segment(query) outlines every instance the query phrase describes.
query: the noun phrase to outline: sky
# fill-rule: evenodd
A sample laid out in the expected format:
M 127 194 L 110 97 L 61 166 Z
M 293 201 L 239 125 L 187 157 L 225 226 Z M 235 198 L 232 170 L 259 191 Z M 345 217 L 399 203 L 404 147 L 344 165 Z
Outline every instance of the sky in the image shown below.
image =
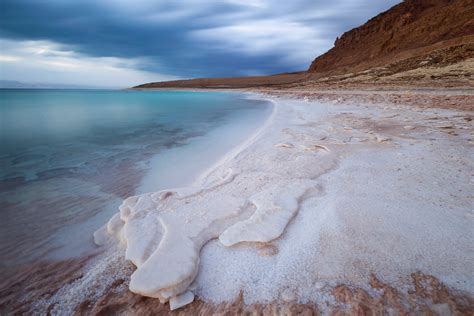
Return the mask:
M 331 48 L 337 36 L 350 29 L 358 26 L 379 13 L 401 1 L 394 0 L 173 0 L 0 0 L 0 79 L 33 83 L 70 84 L 103 87 L 126 87 L 147 82 L 189 78 L 261 75 L 306 70 L 313 59 Z

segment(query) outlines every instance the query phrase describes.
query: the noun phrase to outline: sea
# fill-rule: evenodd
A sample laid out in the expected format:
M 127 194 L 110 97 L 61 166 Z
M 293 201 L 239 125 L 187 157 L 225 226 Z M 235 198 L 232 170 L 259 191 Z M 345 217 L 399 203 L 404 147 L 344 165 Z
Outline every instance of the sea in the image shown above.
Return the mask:
M 203 171 L 211 167 L 225 154 L 243 142 L 259 129 L 272 112 L 272 105 L 266 101 L 253 98 L 243 93 L 221 92 L 105 90 L 51 90 L 1 89 L 0 97 L 0 268 L 4 272 L 12 271 L 23 265 L 43 260 L 60 260 L 82 256 L 94 251 L 93 232 L 107 222 L 125 198 L 141 193 L 190 185 Z

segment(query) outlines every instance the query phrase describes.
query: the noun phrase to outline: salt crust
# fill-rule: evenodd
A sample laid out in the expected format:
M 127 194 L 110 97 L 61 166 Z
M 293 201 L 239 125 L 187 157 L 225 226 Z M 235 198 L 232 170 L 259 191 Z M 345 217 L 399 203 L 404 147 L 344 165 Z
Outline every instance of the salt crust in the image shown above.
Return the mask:
M 247 297 L 277 299 L 279 290 L 283 298 L 295 297 L 298 301 L 306 301 L 310 295 L 335 281 L 359 282 L 378 269 L 383 269 L 390 281 L 397 282 L 397 278 L 416 269 L 428 271 L 450 283 L 459 285 L 464 276 L 470 275 L 468 261 L 473 257 L 466 250 L 472 235 L 457 218 L 466 210 L 466 203 L 443 199 L 454 206 L 453 216 L 446 218 L 441 204 L 434 209 L 425 203 L 435 194 L 444 194 L 431 184 L 424 195 L 412 195 L 417 186 L 412 180 L 398 184 L 397 166 L 407 168 L 408 175 L 418 170 L 417 178 L 428 182 L 439 180 L 426 169 L 443 166 L 443 159 L 430 158 L 429 163 L 421 161 L 412 172 L 403 162 L 398 151 L 403 152 L 414 162 L 420 160 L 429 151 L 437 150 L 427 144 L 411 147 L 413 138 L 383 130 L 374 135 L 371 126 L 359 126 L 367 117 L 398 113 L 396 108 L 359 109 L 357 104 L 333 108 L 329 105 L 284 100 L 285 108 L 278 106 L 264 128 L 207 172 L 193 186 L 145 194 L 127 199 L 105 227 L 96 232 L 94 239 L 100 245 L 116 239 L 125 249 L 125 258 L 138 267 L 131 276 L 130 290 L 143 295 L 158 298 L 163 302 L 171 301 L 174 307 L 190 300 L 189 288 L 201 269 L 197 282 L 197 291 L 202 298 L 217 301 L 232 299 L 237 289 L 243 289 Z M 235 246 L 243 242 L 269 242 L 278 238 L 298 211 L 303 212 L 290 227 L 289 237 L 275 241 L 281 248 L 277 255 L 266 258 L 249 257 L 249 251 Z M 406 186 L 402 192 L 406 198 L 394 204 L 396 188 L 383 187 L 384 183 Z M 200 249 L 210 240 L 215 238 L 230 251 L 211 242 L 204 253 L 205 264 L 200 263 Z M 458 239 L 458 249 L 450 247 L 446 237 L 454 233 Z M 433 262 L 435 252 L 441 250 L 448 263 Z M 446 220 L 459 229 L 458 233 L 450 228 L 445 231 L 438 225 Z M 456 154 L 443 140 L 444 135 L 435 135 L 440 138 L 445 154 Z M 409 119 L 415 123 L 428 114 L 412 113 Z M 259 284 L 247 282 L 255 273 L 261 273 Z M 471 291 L 474 283 L 470 279 L 460 287 Z M 429 239 L 420 243 L 424 231 L 431 234 Z M 387 247 L 397 256 L 395 261 L 388 256 Z M 355 124 L 355 129 L 344 128 L 344 124 Z M 276 269 L 273 275 L 268 268 L 274 264 Z M 362 166 L 361 170 L 354 169 L 354 164 Z M 254 271 L 242 271 L 251 266 Z M 462 167 L 453 163 L 453 169 Z M 428 221 L 429 228 L 422 226 Z M 326 182 L 332 184 L 324 188 Z
M 316 154 L 331 155 L 326 147 L 324 151 L 316 153 L 312 150 L 301 151 L 297 171 L 292 161 L 286 161 L 277 156 L 263 157 L 261 166 L 249 171 L 245 162 L 223 171 L 222 166 L 231 160 L 227 157 L 209 174 L 201 178 L 201 185 L 149 193 L 127 198 L 120 207 L 120 212 L 113 216 L 104 228 L 97 231 L 94 236 L 95 242 L 100 245 L 106 243 L 108 236 L 112 237 L 125 247 L 125 258 L 133 263 L 137 268 L 131 277 L 130 290 L 141 295 L 158 298 L 162 302 L 166 302 L 187 291 L 198 273 L 200 249 L 211 239 L 218 238 L 223 245 L 230 246 L 243 242 L 269 242 L 281 236 L 290 220 L 294 217 L 299 208 L 300 199 L 317 184 L 309 177 L 300 177 L 306 174 L 312 157 Z M 260 136 L 263 128 L 248 141 L 240 146 L 232 155 L 238 154 Z M 322 164 L 317 173 L 322 173 L 333 167 L 334 158 Z M 305 144 L 307 148 L 318 148 L 311 144 Z M 222 176 L 216 178 L 217 172 L 224 172 Z M 276 158 L 279 160 L 277 166 L 272 160 Z M 268 144 L 269 149 L 273 150 L 273 146 Z

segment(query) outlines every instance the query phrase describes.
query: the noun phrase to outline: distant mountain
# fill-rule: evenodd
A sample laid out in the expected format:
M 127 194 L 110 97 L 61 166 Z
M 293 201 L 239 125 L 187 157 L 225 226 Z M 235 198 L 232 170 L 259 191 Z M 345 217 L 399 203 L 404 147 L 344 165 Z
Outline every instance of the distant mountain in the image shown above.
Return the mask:
M 0 80 L 0 89 L 101 89 L 100 87 L 88 86 L 79 85 L 65 84 L 42 83 L 26 83 L 18 81 L 12 80 Z
M 406 0 L 405 1 L 378 15 L 361 26 L 344 33 L 341 37 L 336 39 L 334 47 L 326 53 L 316 58 L 312 63 L 308 71 L 311 72 L 337 74 L 359 71 L 409 58 L 428 54 L 432 51 L 470 43 L 474 43 L 474 0 Z
M 2 89 L 9 88 L 29 88 L 25 84 L 18 81 L 8 80 L 0 80 L 0 88 L 4 88 Z

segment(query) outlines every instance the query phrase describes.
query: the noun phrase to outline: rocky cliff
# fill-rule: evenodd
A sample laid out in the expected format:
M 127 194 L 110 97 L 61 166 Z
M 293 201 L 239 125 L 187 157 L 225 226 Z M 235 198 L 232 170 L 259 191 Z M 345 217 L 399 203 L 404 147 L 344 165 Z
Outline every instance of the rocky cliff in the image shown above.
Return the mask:
M 336 39 L 334 47 L 326 53 L 316 58 L 310 66 L 309 71 L 315 73 L 340 74 L 358 71 L 387 64 L 393 62 L 426 54 L 434 50 L 441 49 L 457 45 L 474 42 L 474 0 L 407 0 L 373 18 L 363 25 L 344 33 L 341 37 Z

